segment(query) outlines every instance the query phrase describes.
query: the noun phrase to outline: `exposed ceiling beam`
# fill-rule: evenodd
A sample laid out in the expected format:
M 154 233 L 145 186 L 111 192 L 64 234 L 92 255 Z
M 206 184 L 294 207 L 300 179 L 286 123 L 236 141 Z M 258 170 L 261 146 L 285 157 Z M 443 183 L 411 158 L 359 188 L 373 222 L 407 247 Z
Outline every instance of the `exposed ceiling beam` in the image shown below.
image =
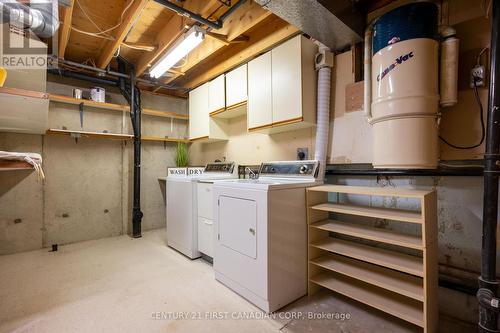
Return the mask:
M 119 47 L 125 39 L 128 33 L 139 17 L 147 4 L 150 0 L 130 0 L 134 1 L 130 8 L 127 10 L 126 14 L 123 18 L 122 22 L 119 27 L 115 31 L 114 36 L 115 40 L 111 41 L 112 40 L 107 41 L 101 52 L 101 53 L 97 62 L 97 66 L 100 68 L 105 68 L 110 62 L 113 56 Z
M 60 8 L 60 19 L 62 23 L 60 25 L 58 35 L 58 55 L 60 58 L 64 58 L 65 51 L 69 40 L 71 29 L 73 9 L 74 7 L 74 0 L 70 0 L 70 3 L 68 7 L 64 6 Z
M 239 8 L 227 18 L 222 29 L 212 31 L 217 34 L 207 34 L 211 38 L 206 38 L 201 45 L 200 45 L 189 54 L 186 64 L 179 69 L 182 73 L 186 73 L 208 57 L 224 47 L 229 45 L 232 41 L 236 40 L 243 34 L 251 29 L 270 16 L 272 13 L 264 9 L 253 1 L 247 1 Z M 164 80 L 165 83 L 170 83 L 176 79 L 181 75 L 177 74 Z M 226 37 L 225 40 L 221 40 L 217 35 L 222 35 Z
M 239 65 L 248 61 L 271 48 L 281 42 L 300 33 L 300 30 L 276 16 L 272 15 L 250 33 L 248 42 L 231 45 L 226 48 L 222 51 L 211 57 L 189 72 L 189 75 L 181 77 L 176 81 L 179 86 L 190 89 L 210 80 L 223 73 Z
M 139 59 L 136 65 L 136 72 L 138 76 L 142 75 L 154 61 L 162 55 L 175 40 L 181 36 L 184 31 L 184 25 L 186 18 L 176 14 L 168 22 L 157 35 L 157 38 L 155 44 L 158 45 L 157 49 L 153 52 L 149 52 L 142 55 Z M 217 3 L 217 1 L 212 0 L 208 1 L 190 0 L 186 0 L 183 5 L 183 7 L 204 16 L 209 15 Z

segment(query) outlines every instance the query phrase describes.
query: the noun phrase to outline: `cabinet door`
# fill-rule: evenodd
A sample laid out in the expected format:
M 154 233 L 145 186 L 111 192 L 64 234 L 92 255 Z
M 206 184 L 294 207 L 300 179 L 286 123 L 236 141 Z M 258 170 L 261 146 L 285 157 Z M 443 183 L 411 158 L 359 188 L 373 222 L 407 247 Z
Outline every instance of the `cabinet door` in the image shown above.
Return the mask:
M 271 51 L 270 51 L 253 60 L 248 63 L 248 112 L 247 116 L 248 124 L 248 129 L 252 129 L 264 126 L 269 125 L 273 122 L 272 115 L 273 100 L 272 91 L 272 79 L 271 74 L 272 66 Z
M 213 221 L 199 216 L 198 219 L 198 251 L 210 257 L 213 257 L 213 241 L 214 237 L 213 226 Z
M 245 64 L 231 71 L 226 74 L 226 103 L 227 107 L 229 107 L 247 101 L 247 64 Z
M 302 36 L 298 36 L 271 50 L 272 56 L 272 112 L 273 123 L 278 123 L 302 117 L 302 88 L 301 65 L 301 40 Z
M 209 124 L 208 101 L 208 84 L 205 84 L 189 92 L 189 98 L 189 134 L 190 139 L 200 138 L 209 135 Z
M 224 73 L 208 83 L 208 101 L 209 107 L 208 113 L 219 111 L 225 108 L 226 104 L 225 97 L 225 80 Z

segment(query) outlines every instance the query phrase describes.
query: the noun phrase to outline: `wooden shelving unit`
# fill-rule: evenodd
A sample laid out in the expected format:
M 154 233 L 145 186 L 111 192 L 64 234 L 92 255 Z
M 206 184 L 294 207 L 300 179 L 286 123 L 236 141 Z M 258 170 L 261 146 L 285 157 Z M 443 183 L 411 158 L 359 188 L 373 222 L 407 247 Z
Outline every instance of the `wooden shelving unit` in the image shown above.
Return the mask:
M 84 106 L 102 109 L 118 111 L 125 112 L 129 111 L 129 105 L 124 105 L 112 103 L 106 103 L 74 98 L 73 97 L 55 94 L 49 94 L 49 101 L 64 103 L 74 105 L 78 105 L 82 103 Z M 186 115 L 172 112 L 162 111 L 146 108 L 142 108 L 142 113 L 146 115 L 169 118 L 177 119 L 182 120 L 188 120 L 190 116 Z
M 323 287 L 378 309 L 423 328 L 424 333 L 434 333 L 438 331 L 437 268 L 437 233 L 436 192 L 393 188 L 377 188 L 335 185 L 324 185 L 307 189 L 308 248 L 308 264 L 309 294 L 313 294 Z M 418 199 L 421 210 L 416 211 L 356 205 L 349 203 L 327 201 L 329 193 Z M 361 220 L 367 218 L 387 219 L 401 223 L 413 223 L 421 226 L 421 232 L 418 236 L 372 227 L 361 223 L 342 221 L 345 216 L 356 216 Z M 333 212 L 335 217 L 330 217 Z
M 75 135 L 79 135 L 82 137 L 88 137 L 108 139 L 121 140 L 131 140 L 134 136 L 130 134 L 122 134 L 112 133 L 96 132 L 86 131 L 72 130 L 54 129 L 50 129 L 45 133 L 48 135 L 64 135 L 68 136 Z M 143 141 L 170 142 L 190 142 L 186 139 L 174 138 L 154 137 L 148 136 L 142 136 L 141 139 Z

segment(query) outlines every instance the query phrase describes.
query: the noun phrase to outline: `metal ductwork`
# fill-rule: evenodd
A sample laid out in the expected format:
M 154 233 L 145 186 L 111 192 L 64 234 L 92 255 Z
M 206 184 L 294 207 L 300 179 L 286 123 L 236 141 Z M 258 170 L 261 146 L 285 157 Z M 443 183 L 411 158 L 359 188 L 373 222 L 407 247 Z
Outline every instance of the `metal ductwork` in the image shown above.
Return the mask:
M 58 9 L 58 2 L 55 0 L 50 2 L 41 0 L 31 0 L 29 6 L 14 0 L 0 0 L 0 10 L 2 14 L 4 22 L 23 28 L 28 28 L 39 37 L 44 38 L 48 38 L 54 35 L 59 28 Z
M 295 26 L 303 32 L 327 46 L 333 51 L 341 50 L 354 44 L 362 41 L 365 25 L 365 13 L 354 4 L 358 1 L 346 0 L 327 1 L 325 0 L 254 0 L 264 8 L 268 9 L 284 20 Z

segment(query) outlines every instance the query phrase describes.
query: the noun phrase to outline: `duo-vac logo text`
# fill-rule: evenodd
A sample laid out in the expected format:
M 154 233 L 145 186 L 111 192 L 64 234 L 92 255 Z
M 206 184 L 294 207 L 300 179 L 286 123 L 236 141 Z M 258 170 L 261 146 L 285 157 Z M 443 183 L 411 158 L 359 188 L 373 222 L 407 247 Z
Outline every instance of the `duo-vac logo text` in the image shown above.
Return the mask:
M 385 69 L 383 71 L 381 74 L 377 75 L 377 81 L 379 81 L 381 80 L 398 65 L 401 64 L 414 56 L 413 54 L 413 50 L 405 55 L 402 55 L 397 58 L 396 59 L 394 63 L 389 66 Z

